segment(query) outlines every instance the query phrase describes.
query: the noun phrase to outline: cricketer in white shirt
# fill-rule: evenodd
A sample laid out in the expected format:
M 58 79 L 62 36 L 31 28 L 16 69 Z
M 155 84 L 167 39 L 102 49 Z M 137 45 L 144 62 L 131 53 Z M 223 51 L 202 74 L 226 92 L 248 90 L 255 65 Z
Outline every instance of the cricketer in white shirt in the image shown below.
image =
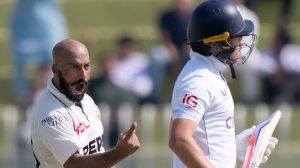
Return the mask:
M 86 93 L 81 101 L 81 105 L 78 105 L 71 101 L 53 85 L 52 78 L 48 80 L 47 88 L 43 92 L 41 96 L 33 110 L 33 115 L 31 128 L 32 136 L 32 146 L 36 163 L 36 167 L 49 168 L 62 168 L 67 159 L 71 156 L 78 150 L 81 155 L 87 155 L 95 153 L 100 153 L 104 152 L 102 137 L 103 131 L 103 127 L 100 118 L 100 111 L 90 96 L 89 97 Z
M 174 87 L 172 101 L 172 120 L 179 119 L 187 119 L 192 121 L 198 123 L 198 127 L 193 137 L 207 158 L 214 167 L 223 168 L 225 164 L 227 168 L 234 168 L 236 164 L 236 149 L 234 119 L 234 105 L 231 93 L 228 87 L 225 79 L 222 75 L 221 72 L 226 66 L 213 56 L 205 57 L 194 52 L 191 52 L 191 60 L 188 61 L 178 77 Z M 186 167 L 178 157 L 174 153 L 173 158 L 173 168 L 184 168 Z

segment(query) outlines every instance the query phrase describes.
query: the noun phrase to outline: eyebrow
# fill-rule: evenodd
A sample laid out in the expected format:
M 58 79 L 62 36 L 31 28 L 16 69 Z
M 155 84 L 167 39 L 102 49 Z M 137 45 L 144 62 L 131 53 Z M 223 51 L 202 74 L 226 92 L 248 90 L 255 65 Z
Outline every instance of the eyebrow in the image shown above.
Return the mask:
M 80 66 L 81 64 L 80 63 L 68 62 L 67 65 L 71 65 Z M 84 65 L 89 64 L 90 65 L 92 63 L 89 62 L 87 63 L 82 64 Z
M 68 62 L 67 65 L 79 65 L 77 64 L 72 62 Z

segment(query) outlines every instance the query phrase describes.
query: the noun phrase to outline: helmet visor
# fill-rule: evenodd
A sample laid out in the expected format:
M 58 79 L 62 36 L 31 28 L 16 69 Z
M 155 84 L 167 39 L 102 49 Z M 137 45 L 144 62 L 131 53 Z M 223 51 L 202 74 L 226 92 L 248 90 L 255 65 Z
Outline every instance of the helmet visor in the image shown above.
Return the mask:
M 242 40 L 239 46 L 237 46 L 239 50 L 240 54 L 240 59 L 235 63 L 240 64 L 244 64 L 247 60 L 251 54 L 256 41 L 257 37 L 255 34 L 251 34 L 247 36 L 244 36 L 243 35 Z

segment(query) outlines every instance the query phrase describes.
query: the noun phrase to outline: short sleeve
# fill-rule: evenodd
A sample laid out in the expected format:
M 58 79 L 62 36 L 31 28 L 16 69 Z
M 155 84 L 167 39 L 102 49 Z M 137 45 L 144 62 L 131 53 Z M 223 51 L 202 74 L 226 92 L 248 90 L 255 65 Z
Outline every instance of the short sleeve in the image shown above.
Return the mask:
M 173 121 L 174 119 L 183 118 L 192 120 L 198 123 L 200 122 L 205 112 L 209 107 L 211 103 L 212 98 L 211 97 L 210 90 L 206 87 L 205 83 L 202 83 L 203 85 L 198 84 L 197 86 L 196 82 L 192 82 L 187 85 L 182 85 L 179 89 L 174 92 L 175 94 L 173 97 L 173 102 L 172 117 Z
M 37 126 L 41 127 L 38 129 L 40 136 L 41 139 L 44 143 L 47 148 L 51 151 L 54 156 L 61 164 L 62 165 L 66 162 L 69 157 L 73 155 L 76 151 L 80 149 L 81 144 L 80 143 L 79 138 L 73 128 L 73 123 L 71 118 L 63 115 L 59 113 L 54 113 L 56 114 L 51 114 L 46 117 L 47 118 L 42 119 L 39 125 Z

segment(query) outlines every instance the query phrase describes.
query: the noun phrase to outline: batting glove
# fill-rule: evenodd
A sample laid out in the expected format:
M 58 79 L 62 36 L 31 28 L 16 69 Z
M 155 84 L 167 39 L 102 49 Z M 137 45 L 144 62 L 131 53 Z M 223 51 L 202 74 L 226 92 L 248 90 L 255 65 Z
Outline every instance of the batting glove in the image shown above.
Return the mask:
M 255 130 L 256 126 L 254 124 L 252 127 L 245 130 L 240 133 L 241 134 L 236 135 L 236 151 L 238 160 L 243 161 L 245 156 L 249 140 L 252 134 Z
M 252 134 L 255 130 L 256 126 L 254 124 L 252 127 L 241 132 L 240 134 L 236 135 L 236 144 L 237 156 L 238 160 L 243 161 L 245 156 L 249 140 Z M 277 142 L 278 144 L 278 139 L 274 137 L 271 137 L 269 141 L 269 143 L 264 153 L 264 155 L 262 158 L 262 159 L 261 163 L 265 163 L 268 161 L 268 157 L 272 154 L 270 153 L 275 149 Z
M 272 154 L 270 153 L 275 149 L 277 142 L 278 144 L 278 139 L 274 137 L 271 137 L 269 141 L 269 143 L 264 153 L 264 157 L 263 155 L 261 163 L 265 163 L 268 161 L 268 157 Z

